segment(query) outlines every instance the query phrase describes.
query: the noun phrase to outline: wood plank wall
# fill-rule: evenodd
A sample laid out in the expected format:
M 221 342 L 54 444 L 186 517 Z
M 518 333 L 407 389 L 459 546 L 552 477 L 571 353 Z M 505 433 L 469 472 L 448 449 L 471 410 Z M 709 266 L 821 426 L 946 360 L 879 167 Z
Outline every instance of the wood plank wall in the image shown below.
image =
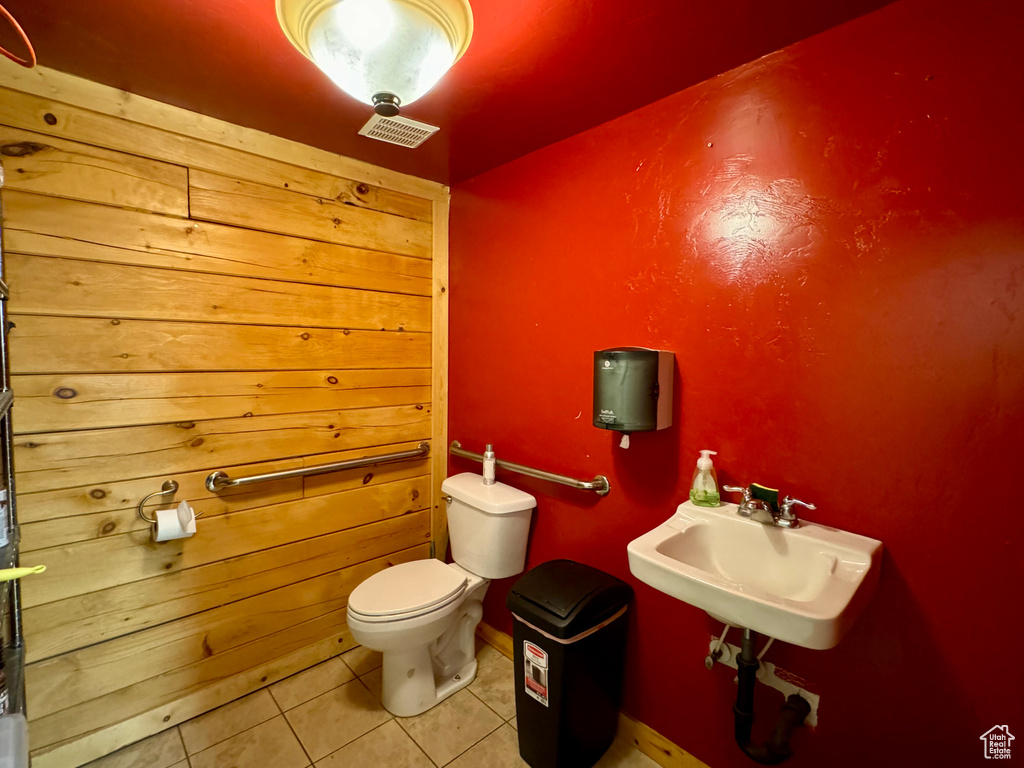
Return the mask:
M 26 74 L 6 64 L 0 71 L 0 154 L 3 166 L 3 246 L 11 298 L 17 481 L 24 564 L 46 564 L 48 571 L 23 583 L 31 744 L 35 768 L 72 768 L 335 655 L 353 645 L 345 625 L 346 596 L 361 579 L 390 564 L 428 556 L 432 527 L 442 553 L 446 536 L 437 493 L 445 467 L 447 189 L 45 70 Z M 425 440 L 433 443 L 430 459 L 210 493 L 202 484 L 208 472 L 258 473 L 410 448 Z M 202 515 L 195 538 L 156 544 L 134 507 L 169 478 L 181 484 L 173 500 L 189 499 Z

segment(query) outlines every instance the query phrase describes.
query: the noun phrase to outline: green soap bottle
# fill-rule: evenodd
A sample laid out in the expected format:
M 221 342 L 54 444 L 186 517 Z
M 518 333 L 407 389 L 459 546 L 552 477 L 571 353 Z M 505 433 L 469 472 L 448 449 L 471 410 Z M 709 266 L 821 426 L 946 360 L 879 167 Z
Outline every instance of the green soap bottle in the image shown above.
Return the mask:
M 720 496 L 717 475 L 710 456 L 718 453 L 710 450 L 700 450 L 701 456 L 698 460 L 693 476 L 690 493 L 690 500 L 694 505 L 708 507 L 717 507 L 720 502 Z

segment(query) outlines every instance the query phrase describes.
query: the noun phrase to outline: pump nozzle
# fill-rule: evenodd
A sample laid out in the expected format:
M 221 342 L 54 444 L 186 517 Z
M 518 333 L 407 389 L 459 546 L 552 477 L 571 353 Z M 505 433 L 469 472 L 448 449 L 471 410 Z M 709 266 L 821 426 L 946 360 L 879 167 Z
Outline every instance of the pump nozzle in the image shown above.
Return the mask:
M 717 455 L 717 451 L 707 450 L 700 450 L 701 456 L 696 463 L 699 470 L 710 470 L 713 466 L 713 462 L 710 457 L 712 455 Z

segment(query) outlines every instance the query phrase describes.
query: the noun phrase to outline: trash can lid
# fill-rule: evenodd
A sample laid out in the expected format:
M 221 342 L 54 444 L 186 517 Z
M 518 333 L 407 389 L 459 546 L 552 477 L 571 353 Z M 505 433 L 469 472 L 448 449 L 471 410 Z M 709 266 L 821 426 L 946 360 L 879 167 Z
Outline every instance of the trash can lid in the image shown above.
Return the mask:
M 507 596 L 507 606 L 514 615 L 559 639 L 570 638 L 596 626 L 610 617 L 627 604 L 633 596 L 633 589 L 620 579 L 592 567 L 570 560 L 554 560 L 539 565 L 522 576 L 513 586 Z

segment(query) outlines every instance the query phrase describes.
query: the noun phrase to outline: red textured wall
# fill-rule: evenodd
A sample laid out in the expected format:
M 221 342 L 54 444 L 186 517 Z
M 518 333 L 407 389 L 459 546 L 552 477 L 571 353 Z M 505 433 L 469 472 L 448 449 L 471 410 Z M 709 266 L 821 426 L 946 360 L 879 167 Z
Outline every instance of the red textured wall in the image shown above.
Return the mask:
M 493 441 L 499 457 L 579 477 L 608 474 L 613 490 L 606 499 L 509 474 L 502 478 L 539 496 L 528 565 L 566 556 L 611 572 L 635 585 L 624 709 L 714 767 L 751 765 L 732 744 L 732 672 L 702 667 L 709 635 L 719 628 L 701 612 L 638 583 L 628 572 L 625 544 L 669 517 L 685 497 L 699 448 L 715 449 L 722 482 L 760 481 L 819 505 L 807 518 L 881 539 L 887 547 L 878 594 L 845 640 L 829 652 L 776 646 L 766 658 L 807 680 L 821 698 L 818 729 L 796 735 L 794 766 L 967 765 L 983 761 L 980 734 L 1005 723 L 1024 745 L 1021 585 L 1024 580 L 1024 506 L 1020 484 L 1024 430 L 1024 144 L 1023 6 L 1016 0 L 931 3 L 905 0 L 463 183 L 452 191 L 450 436 L 474 451 Z M 617 448 L 617 435 L 590 426 L 592 351 L 618 345 L 650 346 L 676 352 L 675 425 L 665 432 L 635 435 L 628 451 Z M 490 591 L 485 620 L 510 632 L 504 596 L 510 582 L 496 582 Z M 782 699 L 774 693 L 760 712 L 754 735 L 764 735 Z M 452 472 L 480 466 L 453 459 Z

